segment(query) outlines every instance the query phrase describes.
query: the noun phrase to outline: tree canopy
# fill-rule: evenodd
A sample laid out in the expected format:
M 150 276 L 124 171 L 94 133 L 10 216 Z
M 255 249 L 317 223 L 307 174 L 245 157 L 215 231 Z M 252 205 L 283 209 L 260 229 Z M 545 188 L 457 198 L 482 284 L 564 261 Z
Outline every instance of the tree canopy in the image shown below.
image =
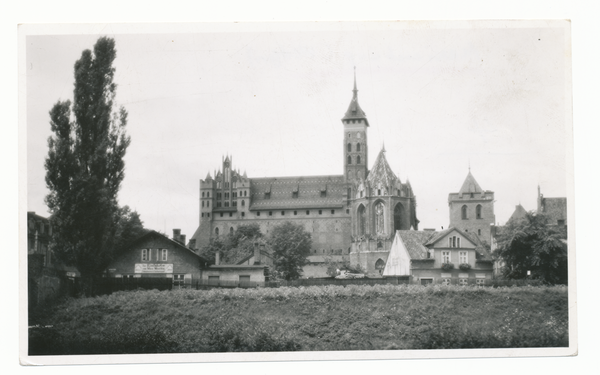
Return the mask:
M 549 225 L 549 220 L 545 215 L 528 212 L 524 218 L 517 220 L 511 220 L 497 233 L 497 247 L 494 253 L 495 257 L 502 260 L 505 264 L 503 272 L 504 276 L 509 279 L 522 279 L 527 277 L 527 271 L 531 271 L 531 278 L 538 279 L 550 284 L 567 284 L 568 280 L 568 256 L 566 240 L 567 232 L 564 226 Z
M 220 252 L 220 260 L 221 264 L 235 264 L 239 261 L 252 254 L 256 243 L 266 244 L 258 224 L 254 223 L 239 226 L 233 234 L 224 235 L 210 240 L 209 244 L 200 249 L 199 254 L 204 257 L 212 263 L 215 263 L 215 256 L 216 252 Z
M 113 81 L 115 70 L 113 63 L 116 57 L 115 41 L 104 36 L 96 42 L 92 51 L 84 50 L 74 66 L 74 92 L 73 103 L 69 100 L 57 102 L 50 111 L 50 123 L 53 134 L 48 140 L 49 151 L 45 162 L 46 182 L 50 192 L 46 197 L 46 202 L 52 215 L 53 236 L 51 245 L 57 257 L 65 263 L 76 267 L 84 278 L 97 277 L 103 272 L 112 258 L 118 239 L 118 225 L 122 212 L 118 207 L 117 196 L 125 171 L 124 157 L 131 140 L 126 133 L 127 113 L 123 106 L 117 110 L 113 108 L 116 92 L 116 85 Z
M 299 278 L 302 271 L 302 267 L 308 263 L 307 257 L 309 256 L 312 245 L 312 241 L 311 234 L 305 231 L 303 226 L 289 222 L 284 222 L 273 229 L 269 237 L 268 242 L 272 251 L 275 271 L 282 275 L 283 279 L 290 280 Z

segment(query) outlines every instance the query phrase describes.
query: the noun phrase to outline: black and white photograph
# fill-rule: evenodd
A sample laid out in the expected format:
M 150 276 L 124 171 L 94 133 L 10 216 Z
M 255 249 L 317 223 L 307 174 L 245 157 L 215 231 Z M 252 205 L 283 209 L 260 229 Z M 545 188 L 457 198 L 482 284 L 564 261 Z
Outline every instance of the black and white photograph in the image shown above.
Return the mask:
M 21 127 L 24 131 L 25 204 L 20 207 L 21 360 L 31 364 L 277 361 L 426 358 L 539 357 L 578 354 L 575 254 L 571 24 L 568 20 L 507 21 L 379 21 L 76 25 L 22 25 L 19 30 Z

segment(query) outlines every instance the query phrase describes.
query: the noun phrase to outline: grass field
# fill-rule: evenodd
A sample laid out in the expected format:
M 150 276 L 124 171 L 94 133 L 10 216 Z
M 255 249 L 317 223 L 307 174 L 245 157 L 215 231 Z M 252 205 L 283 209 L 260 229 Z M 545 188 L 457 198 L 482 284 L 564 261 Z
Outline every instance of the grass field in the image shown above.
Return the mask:
M 385 285 L 367 286 L 352 285 L 297 288 L 232 289 L 118 292 L 111 295 L 92 298 L 70 299 L 30 317 L 29 342 L 30 355 L 59 354 L 108 354 L 254 351 L 306 351 L 459 348 L 568 347 L 568 292 L 566 287 L 514 287 L 477 289 L 470 287 L 448 286 Z

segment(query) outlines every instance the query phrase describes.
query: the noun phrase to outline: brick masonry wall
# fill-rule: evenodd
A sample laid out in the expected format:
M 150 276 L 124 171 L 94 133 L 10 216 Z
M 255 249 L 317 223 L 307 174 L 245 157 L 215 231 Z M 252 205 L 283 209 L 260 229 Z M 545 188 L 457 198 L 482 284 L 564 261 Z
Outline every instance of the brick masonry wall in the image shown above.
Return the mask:
M 463 194 L 463 199 L 458 199 L 456 195 L 451 195 L 451 200 L 449 204 L 450 220 L 450 226 L 472 233 L 477 234 L 479 229 L 481 232 L 480 238 L 490 244 L 491 242 L 491 230 L 490 226 L 495 223 L 495 218 L 493 202 L 493 195 L 491 195 L 491 200 L 470 199 L 467 194 Z M 482 205 L 481 219 L 476 218 L 476 205 Z M 462 206 L 467 205 L 467 219 L 462 219 Z M 486 196 L 490 196 L 489 192 Z

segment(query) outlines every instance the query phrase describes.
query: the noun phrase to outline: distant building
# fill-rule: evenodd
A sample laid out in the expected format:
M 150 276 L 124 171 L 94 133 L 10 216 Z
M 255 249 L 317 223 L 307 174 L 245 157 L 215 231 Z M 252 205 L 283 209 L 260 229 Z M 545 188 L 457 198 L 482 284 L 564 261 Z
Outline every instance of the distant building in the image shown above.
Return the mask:
M 450 219 L 449 223 L 449 227 L 457 228 L 465 232 L 478 237 L 478 239 L 490 245 L 492 241 L 492 231 L 491 226 L 495 223 L 494 204 L 494 192 L 482 189 L 469 170 L 468 174 L 461 188 L 458 193 L 450 193 L 448 199 Z
M 476 234 L 462 231 L 456 228 L 450 228 L 440 232 L 431 230 L 419 231 L 413 231 L 397 230 L 388 260 L 383 271 L 383 277 L 410 277 L 414 282 L 424 285 L 430 284 L 459 285 L 478 285 L 483 286 L 493 278 L 493 260 L 489 251 Z
M 513 221 L 517 221 L 525 218 L 527 214 L 527 212 L 523 207 L 521 204 L 518 204 L 515 209 L 515 210 L 507 222 L 507 223 Z
M 341 146 L 343 157 L 342 175 L 251 178 L 233 167 L 232 156 L 223 157 L 221 168 L 200 181 L 199 203 L 200 213 L 198 228 L 190 240 L 197 250 L 213 239 L 233 232 L 242 224 L 257 223 L 262 233 L 267 235 L 273 227 L 289 220 L 304 227 L 312 236 L 313 246 L 309 260 L 314 265 L 318 264 L 323 256 L 330 254 L 347 255 L 353 265 L 358 264 L 371 275 L 379 275 L 389 252 L 396 230 L 418 229 L 418 220 L 416 214 L 416 199 L 409 182 L 402 183 L 389 166 L 385 157 L 385 148 L 381 150 L 371 170 L 368 170 L 368 134 L 369 122 L 358 101 L 355 77 L 352 100 L 342 120 Z M 318 273 L 310 271 L 316 278 Z
M 563 197 L 555 198 L 548 198 L 544 197 L 540 190 L 540 186 L 538 184 L 537 212 L 548 216 L 551 225 L 565 226 L 568 225 L 567 218 L 567 198 Z
M 52 233 L 52 230 L 49 219 L 41 216 L 32 211 L 27 211 L 27 228 L 28 250 L 28 254 L 38 254 L 41 258 L 40 263 L 47 268 L 53 264 L 53 257 L 52 252 L 49 248 L 49 244 Z

